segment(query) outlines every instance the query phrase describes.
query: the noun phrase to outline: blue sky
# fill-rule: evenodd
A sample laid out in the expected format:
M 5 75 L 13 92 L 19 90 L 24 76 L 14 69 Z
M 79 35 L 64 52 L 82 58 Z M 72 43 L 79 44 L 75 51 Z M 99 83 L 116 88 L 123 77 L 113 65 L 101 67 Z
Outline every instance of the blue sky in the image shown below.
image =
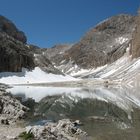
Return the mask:
M 20 30 L 24 31 L 28 39 L 28 43 L 34 44 L 43 47 L 51 47 L 56 44 L 69 43 L 74 43 L 78 41 L 90 28 L 95 26 L 96 24 L 109 17 L 115 15 L 123 13 L 135 15 L 140 4 L 140 0 L 0 0 L 0 14 L 7 17 L 15 23 Z

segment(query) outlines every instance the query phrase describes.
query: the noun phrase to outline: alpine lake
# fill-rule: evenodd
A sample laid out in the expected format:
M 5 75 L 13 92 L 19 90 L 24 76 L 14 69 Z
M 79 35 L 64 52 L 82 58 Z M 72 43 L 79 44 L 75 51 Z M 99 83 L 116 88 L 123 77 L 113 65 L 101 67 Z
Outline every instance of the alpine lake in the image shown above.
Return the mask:
M 61 119 L 68 118 L 74 120 L 80 120 L 81 124 L 79 127 L 88 133 L 89 136 L 94 140 L 140 140 L 140 95 L 139 91 L 140 91 L 139 87 L 135 88 L 130 87 L 114 86 L 92 86 L 87 88 L 85 87 L 62 87 L 46 86 L 21 85 L 17 86 L 14 86 L 8 89 L 11 93 L 22 101 L 22 103 L 30 108 L 30 110 L 27 121 L 30 125 L 37 124 L 42 125 L 49 121 L 57 121 Z

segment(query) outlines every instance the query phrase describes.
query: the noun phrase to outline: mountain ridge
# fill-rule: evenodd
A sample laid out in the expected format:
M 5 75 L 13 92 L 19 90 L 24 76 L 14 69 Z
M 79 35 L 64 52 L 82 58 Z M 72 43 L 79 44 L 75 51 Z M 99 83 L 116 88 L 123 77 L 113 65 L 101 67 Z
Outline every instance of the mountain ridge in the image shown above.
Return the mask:
M 66 73 L 69 74 L 73 71 L 78 71 L 81 69 L 87 69 L 96 68 L 107 64 L 112 63 L 124 55 L 131 42 L 132 38 L 132 34 L 135 28 L 135 16 L 134 16 L 122 14 L 120 15 L 114 16 L 105 20 L 93 28 L 88 31 L 81 39 L 81 40 L 65 51 L 65 52 L 58 56 L 58 53 L 57 55 L 50 58 L 56 66 L 57 68 Z M 62 52 L 61 48 L 59 53 Z M 51 52 L 49 52 L 49 55 L 51 55 Z M 53 48 L 52 51 L 53 53 Z
M 137 61 L 140 55 L 138 46 L 136 42 L 138 42 L 140 26 L 139 22 L 139 16 L 134 16 L 126 14 L 119 14 L 121 15 L 114 16 L 105 20 L 89 30 L 80 40 L 80 41 L 74 44 L 58 44 L 51 48 L 45 48 L 43 49 L 39 47 L 34 45 L 30 45 L 25 42 L 13 37 L 13 35 L 3 31 L 3 26 L 0 26 L 2 31 L 0 33 L 2 39 L 1 39 L 0 44 L 1 42 L 0 49 L 4 48 L 5 50 L 2 54 L 1 50 L 1 56 L 3 56 L 7 63 L 1 63 L 0 68 L 0 72 L 21 72 L 22 68 L 26 68 L 32 70 L 38 67 L 43 71 L 47 73 L 53 73 L 51 74 L 61 75 L 65 76 L 65 74 L 77 77 L 86 78 L 95 78 L 108 77 L 120 71 L 121 69 L 114 66 L 117 64 L 124 65 L 120 67 L 123 67 L 122 71 L 126 72 L 127 67 L 133 66 Z M 6 19 L 9 25 L 7 29 L 14 29 L 16 33 L 18 30 L 14 24 L 5 18 L 4 23 L 0 21 L 1 25 L 5 24 Z M 16 64 L 11 66 L 11 61 L 9 61 L 9 58 L 12 58 L 12 61 Z M 137 58 L 136 62 L 134 60 L 131 64 L 131 59 L 128 58 L 131 57 L 132 59 Z M 4 39 L 5 35 L 7 38 L 7 40 Z M 5 43 L 5 47 L 1 45 Z M 6 54 L 7 58 L 4 57 Z M 106 77 L 102 74 L 107 75 Z M 110 69 L 113 68 L 114 70 Z

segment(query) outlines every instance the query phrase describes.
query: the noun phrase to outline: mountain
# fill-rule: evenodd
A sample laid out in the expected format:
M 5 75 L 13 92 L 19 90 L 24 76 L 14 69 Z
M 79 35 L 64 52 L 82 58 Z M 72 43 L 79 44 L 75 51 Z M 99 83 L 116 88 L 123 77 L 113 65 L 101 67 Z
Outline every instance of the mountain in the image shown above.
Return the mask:
M 28 48 L 25 44 L 27 40 L 25 34 L 17 29 L 16 27 L 11 21 L 6 18 L 2 16 L 0 16 L 0 72 L 7 72 L 9 71 L 14 72 L 18 72 L 22 70 L 22 66 L 23 67 L 30 69 L 33 69 L 35 66 L 32 54 L 28 52 Z
M 42 49 L 34 45 L 26 45 L 27 39 L 25 35 L 22 31 L 19 31 L 15 25 L 11 21 L 6 18 L 2 16 L 0 16 L 0 72 L 21 72 L 22 70 L 22 68 L 26 68 L 30 70 L 32 70 L 36 67 L 39 67 L 48 72 L 58 74 L 62 74 L 62 72 L 61 72 L 55 68 L 54 67 L 47 57 L 46 58 L 43 54 L 43 51 L 46 49 Z
M 12 84 L 27 83 L 48 82 L 65 81 L 74 79 L 73 77 L 67 76 L 55 67 L 45 54 L 46 49 L 43 49 L 37 46 L 27 44 L 27 38 L 24 33 L 17 28 L 13 22 L 3 16 L 0 16 L 0 82 L 3 83 Z
M 139 40 L 140 34 L 140 9 L 138 12 L 138 15 L 136 19 L 136 25 L 137 25 L 134 32 L 133 31 L 133 36 L 131 48 L 131 53 L 133 58 L 137 58 L 140 57 L 140 38 Z
M 96 26 L 88 31 L 81 40 L 72 46 L 66 47 L 68 48 L 63 50 L 63 49 L 58 46 L 55 47 L 55 51 L 57 49 L 57 55 L 52 55 L 53 51 L 48 52 L 46 51 L 52 61 L 57 68 L 64 72 L 68 74 L 74 75 L 74 73 L 76 73 L 82 70 L 87 70 L 100 67 L 106 65 L 106 64 L 110 64 L 114 62 L 120 58 L 125 54 L 128 47 L 131 42 L 133 33 L 136 25 L 135 22 L 136 17 L 134 16 L 122 14 L 120 15 L 114 16 L 100 23 Z
M 16 81 L 21 75 L 27 78 L 21 80 L 21 83 L 37 82 L 53 81 L 51 82 L 60 81 L 58 76 L 56 79 L 55 75 L 60 75 L 60 79 L 77 80 L 69 76 L 84 78 L 102 78 L 114 80 L 127 81 L 131 82 L 130 79 L 134 79 L 134 75 L 138 74 L 140 66 L 139 56 L 140 56 L 139 38 L 140 28 L 140 16 L 133 16 L 125 14 L 119 14 L 121 15 L 114 16 L 105 20 L 89 30 L 81 39 L 81 40 L 74 44 L 58 44 L 51 48 L 44 48 L 44 49 L 34 45 L 27 44 L 27 39 L 24 33 L 18 30 L 16 26 L 9 20 L 2 16 L 0 18 L 0 68 L 0 72 L 16 72 Z M 0 73 L 0 82 L 4 82 L 5 80 L 2 75 L 11 76 L 13 75 L 10 73 Z M 49 80 L 50 78 L 46 77 L 45 74 L 53 74 L 55 80 Z M 37 77 L 36 74 L 38 72 L 42 74 Z M 28 82 L 28 79 L 30 76 L 32 77 Z M 35 74 L 31 74 L 32 71 Z M 8 81 L 12 81 L 7 78 Z M 44 76 L 46 79 L 45 81 Z
M 45 71 L 50 73 L 59 74 L 64 74 L 58 70 L 53 66 L 51 62 L 47 57 L 43 55 L 43 51 L 47 50 L 46 49 L 42 49 L 37 46 L 33 45 L 27 45 L 27 38 L 23 32 L 18 30 L 14 23 L 3 16 L 0 16 L 0 72 L 21 72 L 22 70 L 22 68 L 26 68 L 30 70 L 34 69 L 35 67 L 39 67 L 43 69 Z
M 55 59 L 51 61 L 58 61 L 59 64 L 59 58 L 63 59 L 61 57 L 62 55 L 60 54 L 62 54 L 68 50 L 72 47 L 72 44 L 59 44 L 54 46 L 51 48 L 49 48 L 45 51 L 47 52 L 45 52 L 49 59 Z
M 18 30 L 16 26 L 15 26 L 13 22 L 12 22 L 8 19 L 3 16 L 0 16 L 0 32 L 3 32 L 17 40 L 23 42 L 21 43 L 26 43 L 27 41 L 27 39 L 25 35 L 22 31 Z

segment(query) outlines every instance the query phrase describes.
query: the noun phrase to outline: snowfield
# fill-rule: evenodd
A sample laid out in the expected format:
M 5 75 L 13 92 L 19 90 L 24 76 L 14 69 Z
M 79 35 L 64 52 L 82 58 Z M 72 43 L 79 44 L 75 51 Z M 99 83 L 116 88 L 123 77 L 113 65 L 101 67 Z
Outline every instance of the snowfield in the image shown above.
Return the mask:
M 11 84 L 23 84 L 40 83 L 57 82 L 68 81 L 74 81 L 78 79 L 72 77 L 68 75 L 56 75 L 51 73 L 47 73 L 43 71 L 38 67 L 37 66 L 34 70 L 30 71 L 26 70 L 28 69 L 23 68 L 22 71 L 23 72 L 4 72 L 0 73 L 0 83 Z

